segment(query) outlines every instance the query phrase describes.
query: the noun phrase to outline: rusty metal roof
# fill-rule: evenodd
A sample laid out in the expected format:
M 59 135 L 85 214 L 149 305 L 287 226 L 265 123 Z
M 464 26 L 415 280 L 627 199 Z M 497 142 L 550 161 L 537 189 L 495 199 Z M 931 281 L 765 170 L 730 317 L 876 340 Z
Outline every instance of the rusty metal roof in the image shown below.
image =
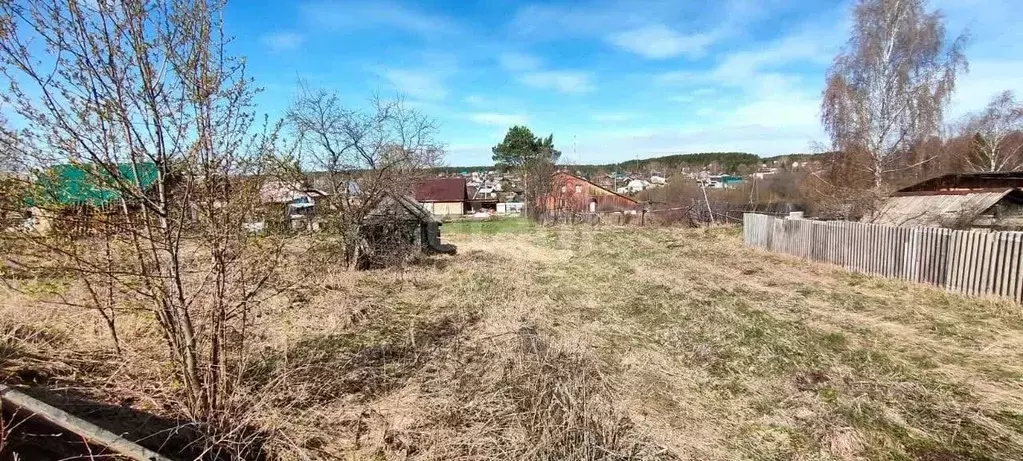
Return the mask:
M 960 173 L 947 174 L 931 178 L 917 183 L 899 190 L 900 193 L 925 191 L 945 191 L 1012 188 L 1023 188 L 1023 171 L 1011 171 L 1009 172 L 994 172 Z
M 912 227 L 943 227 L 964 216 L 981 215 L 1015 190 L 1010 188 L 994 190 L 990 189 L 974 192 L 947 194 L 913 194 L 897 195 L 888 199 L 874 215 L 865 217 L 862 221 L 877 224 Z
M 421 202 L 463 202 L 468 200 L 467 188 L 465 179 L 460 177 L 454 178 L 436 178 L 425 181 L 416 188 L 415 193 L 415 199 Z

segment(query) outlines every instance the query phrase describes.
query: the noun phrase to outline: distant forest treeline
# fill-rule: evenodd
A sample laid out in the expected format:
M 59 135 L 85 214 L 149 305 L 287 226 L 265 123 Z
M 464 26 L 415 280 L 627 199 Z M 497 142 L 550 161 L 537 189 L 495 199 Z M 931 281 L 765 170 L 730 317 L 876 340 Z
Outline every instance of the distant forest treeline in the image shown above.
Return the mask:
M 701 168 L 716 163 L 718 171 L 731 172 L 758 167 L 762 163 L 770 163 L 777 160 L 784 159 L 792 161 L 820 160 L 825 154 L 808 154 L 800 153 L 767 157 L 760 157 L 754 154 L 742 152 L 711 152 L 707 153 L 679 154 L 605 164 L 564 164 L 558 166 L 573 171 L 578 171 L 586 175 L 602 172 L 643 172 L 656 171 L 665 173 L 669 170 L 678 170 L 684 167 L 693 168 Z M 432 168 L 433 172 L 447 174 L 457 174 L 463 172 L 491 171 L 494 166 L 449 166 Z

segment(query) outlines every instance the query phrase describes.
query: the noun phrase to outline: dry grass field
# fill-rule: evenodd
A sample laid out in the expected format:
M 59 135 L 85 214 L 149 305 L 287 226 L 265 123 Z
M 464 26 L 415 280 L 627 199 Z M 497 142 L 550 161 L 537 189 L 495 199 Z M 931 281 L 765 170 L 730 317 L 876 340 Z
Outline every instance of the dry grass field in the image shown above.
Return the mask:
M 254 365 L 241 384 L 252 398 L 239 424 L 259 430 L 271 457 L 282 459 L 937 459 L 1023 459 L 1023 316 L 1018 305 L 959 297 L 926 287 L 864 276 L 742 247 L 738 229 L 522 228 L 510 233 L 490 232 L 478 226 L 461 226 L 443 237 L 460 248 L 457 256 L 431 258 L 405 269 L 353 273 L 316 264 L 297 264 L 290 271 L 297 288 L 273 300 L 258 317 Z M 115 357 L 98 317 L 45 304 L 57 294 L 74 290 L 73 280 L 37 280 L 23 283 L 22 292 L 0 292 L 0 323 L 3 381 L 43 385 L 35 392 L 124 432 L 172 418 L 178 410 L 168 403 L 177 385 L 167 380 L 156 331 L 148 319 L 127 314 L 120 319 L 126 352 Z M 143 442 L 160 448 L 159 435 Z

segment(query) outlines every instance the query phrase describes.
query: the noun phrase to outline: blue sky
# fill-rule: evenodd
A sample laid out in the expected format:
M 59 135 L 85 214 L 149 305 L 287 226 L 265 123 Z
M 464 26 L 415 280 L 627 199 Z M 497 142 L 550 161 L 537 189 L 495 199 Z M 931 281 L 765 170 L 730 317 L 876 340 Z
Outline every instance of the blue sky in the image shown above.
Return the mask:
M 440 138 L 447 146 L 446 163 L 453 165 L 490 164 L 490 150 L 511 124 L 526 124 L 538 134 L 553 133 L 565 160 L 581 163 L 609 162 L 671 153 L 739 150 L 765 155 L 809 151 L 815 143 L 827 141 L 818 121 L 818 105 L 826 68 L 847 38 L 851 3 L 798 0 L 650 1 L 641 0 L 525 3 L 502 0 L 474 2 L 456 0 L 431 2 L 310 0 L 277 4 L 237 0 L 229 5 L 227 18 L 238 52 L 247 56 L 252 75 L 265 91 L 260 97 L 261 108 L 273 117 L 283 113 L 300 77 L 311 85 L 336 89 L 351 106 L 362 105 L 373 92 L 406 94 L 409 101 L 441 123 Z M 1023 90 L 1023 33 L 1010 19 L 1017 15 L 1009 0 L 942 0 L 931 3 L 946 13 L 950 34 L 970 28 L 970 74 L 963 76 L 949 114 L 953 118 L 982 107 L 993 94 L 1004 89 Z

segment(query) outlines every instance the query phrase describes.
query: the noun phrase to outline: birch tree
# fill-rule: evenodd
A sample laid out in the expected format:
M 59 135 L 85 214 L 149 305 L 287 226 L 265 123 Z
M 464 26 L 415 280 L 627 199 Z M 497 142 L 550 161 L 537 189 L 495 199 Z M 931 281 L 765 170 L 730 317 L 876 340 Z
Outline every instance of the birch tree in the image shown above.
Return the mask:
M 949 40 L 946 33 L 943 17 L 938 11 L 926 11 L 926 0 L 860 0 L 853 9 L 853 24 L 852 35 L 843 51 L 837 56 L 827 74 L 821 109 L 822 122 L 832 141 L 833 149 L 850 156 L 857 155 L 866 157 L 864 164 L 878 190 L 884 187 L 889 173 L 916 166 L 899 160 L 930 135 L 936 134 L 941 126 L 945 108 L 954 89 L 957 75 L 966 69 L 967 63 L 962 50 L 966 39 L 964 34 Z
M 1023 168 L 1023 105 L 1016 101 L 1013 92 L 1005 91 L 995 96 L 982 113 L 968 116 L 964 128 L 964 134 L 971 139 L 971 148 L 967 160 L 972 170 L 980 172 L 1014 171 Z

